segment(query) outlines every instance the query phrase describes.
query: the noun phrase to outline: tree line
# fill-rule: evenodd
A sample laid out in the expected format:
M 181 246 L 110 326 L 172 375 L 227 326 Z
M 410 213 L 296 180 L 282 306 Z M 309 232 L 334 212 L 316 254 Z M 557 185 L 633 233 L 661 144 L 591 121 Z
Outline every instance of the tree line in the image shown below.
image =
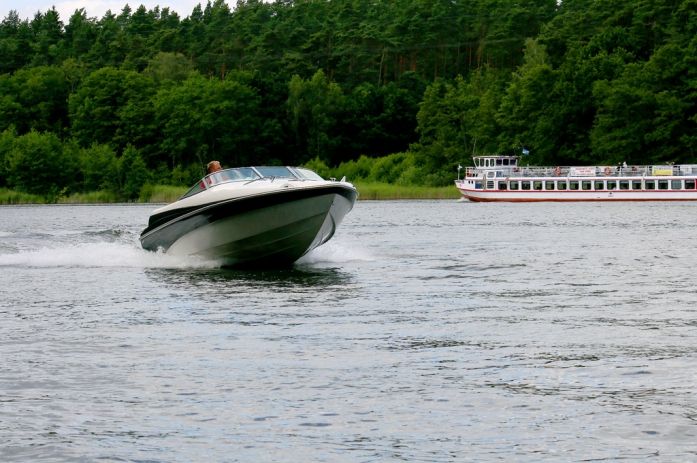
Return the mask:
M 11 10 L 0 24 L 0 187 L 53 196 L 98 189 L 117 191 L 125 199 L 134 199 L 145 183 L 190 184 L 202 173 L 202 166 L 213 157 L 228 166 L 255 164 L 308 164 L 326 173 L 338 167 L 364 178 L 407 184 L 444 185 L 452 181 L 457 165 L 467 163 L 472 154 L 530 151 L 530 164 L 694 162 L 697 115 L 697 0 L 641 0 L 629 3 L 617 0 L 522 0 L 514 3 L 498 0 L 400 0 L 389 2 L 362 0 L 239 0 L 233 9 L 222 0 L 214 0 L 183 18 L 167 8 L 129 8 L 94 19 L 80 8 L 64 23 L 54 8 L 24 20 Z

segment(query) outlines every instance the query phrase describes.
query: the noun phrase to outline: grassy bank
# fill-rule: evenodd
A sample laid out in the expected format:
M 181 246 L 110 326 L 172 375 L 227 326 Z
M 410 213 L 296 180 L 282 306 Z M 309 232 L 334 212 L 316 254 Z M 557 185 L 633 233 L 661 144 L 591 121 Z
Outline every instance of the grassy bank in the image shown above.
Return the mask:
M 140 195 L 139 202 L 150 203 L 170 203 L 175 201 L 181 197 L 189 189 L 186 187 L 181 187 L 169 185 L 145 185 L 141 191 Z
M 0 205 L 34 204 L 43 204 L 47 202 L 46 199 L 40 196 L 24 193 L 14 191 L 3 188 L 0 188 Z
M 413 199 L 458 199 L 460 194 L 454 186 L 440 187 L 403 186 L 384 183 L 356 181 L 354 184 L 359 192 L 359 200 L 390 200 Z M 41 196 L 28 194 L 0 188 L 0 205 L 33 204 L 45 204 L 51 202 L 56 202 L 62 204 L 92 204 L 124 202 L 113 193 L 106 191 L 99 191 L 87 193 L 74 194 L 51 201 Z M 186 192 L 188 188 L 166 185 L 147 185 L 143 188 L 138 203 L 170 203 L 177 200 Z
M 108 191 L 94 191 L 96 192 L 82 193 L 77 193 L 64 197 L 58 198 L 57 203 L 62 204 L 88 204 L 111 203 L 119 202 L 116 194 Z
M 395 185 L 384 183 L 357 181 L 353 183 L 359 191 L 359 200 L 385 200 L 408 199 L 458 199 L 461 195 L 454 186 L 440 187 L 405 186 Z M 173 202 L 183 195 L 187 190 L 187 188 L 163 185 L 149 185 L 144 188 L 140 198 L 140 202 L 166 203 Z
M 410 199 L 457 199 L 461 196 L 458 190 L 454 186 L 438 187 L 410 186 L 403 186 L 384 183 L 356 181 L 354 184 L 359 192 L 359 200 L 387 200 Z

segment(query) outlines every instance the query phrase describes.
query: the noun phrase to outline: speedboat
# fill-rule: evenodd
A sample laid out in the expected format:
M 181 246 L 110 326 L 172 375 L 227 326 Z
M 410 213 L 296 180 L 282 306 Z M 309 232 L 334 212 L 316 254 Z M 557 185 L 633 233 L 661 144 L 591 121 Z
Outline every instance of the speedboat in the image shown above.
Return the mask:
M 155 210 L 149 218 L 148 226 L 141 234 L 140 239 L 143 249 L 177 255 L 194 255 L 218 261 L 227 266 L 282 266 L 291 264 L 310 251 L 330 240 L 345 216 L 353 207 L 358 195 L 356 188 L 344 178 L 340 180 L 326 180 L 307 168 L 284 166 L 258 166 L 226 169 L 205 176 L 177 201 Z

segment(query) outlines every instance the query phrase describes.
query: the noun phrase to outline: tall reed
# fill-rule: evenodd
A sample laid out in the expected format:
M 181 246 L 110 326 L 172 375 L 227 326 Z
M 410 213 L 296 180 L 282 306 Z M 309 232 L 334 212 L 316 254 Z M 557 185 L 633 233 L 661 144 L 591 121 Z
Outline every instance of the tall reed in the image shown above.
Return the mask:
M 359 191 L 359 200 L 385 200 L 408 199 L 457 199 L 461 196 L 458 190 L 454 186 L 440 187 L 408 186 L 374 182 L 357 181 L 353 183 Z

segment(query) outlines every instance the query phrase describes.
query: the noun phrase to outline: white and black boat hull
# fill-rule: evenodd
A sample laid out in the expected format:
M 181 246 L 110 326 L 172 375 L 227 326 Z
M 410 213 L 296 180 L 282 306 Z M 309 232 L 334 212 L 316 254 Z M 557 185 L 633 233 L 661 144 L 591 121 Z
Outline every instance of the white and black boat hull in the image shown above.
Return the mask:
M 161 249 L 169 254 L 180 255 L 193 255 L 220 261 L 223 265 L 238 266 L 275 266 L 291 264 L 311 250 L 329 240 L 344 217 L 352 208 L 356 198 L 355 189 L 336 184 L 317 188 L 290 188 L 252 196 L 225 200 L 195 208 L 169 212 L 161 218 L 162 223 L 155 218 L 152 226 L 145 230 L 141 236 L 142 247 L 149 250 Z

